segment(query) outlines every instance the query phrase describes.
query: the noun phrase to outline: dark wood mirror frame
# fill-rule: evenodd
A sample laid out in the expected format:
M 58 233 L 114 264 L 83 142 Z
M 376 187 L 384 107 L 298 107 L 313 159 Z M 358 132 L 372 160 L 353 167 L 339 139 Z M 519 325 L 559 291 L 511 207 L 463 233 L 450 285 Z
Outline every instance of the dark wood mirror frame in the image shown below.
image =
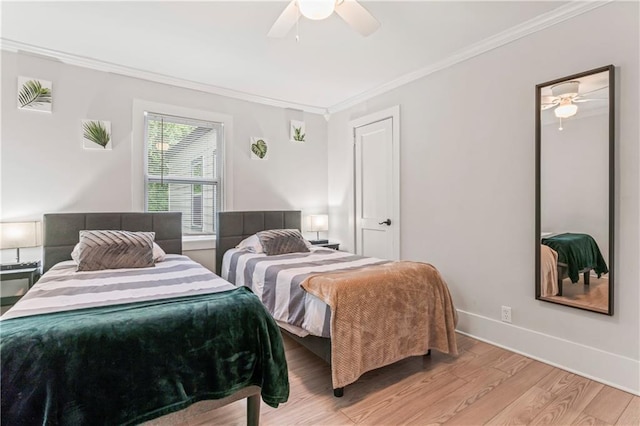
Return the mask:
M 536 85 L 535 132 L 535 174 L 535 287 L 535 293 L 536 299 L 571 307 L 612 316 L 614 312 L 614 250 L 615 186 L 615 101 L 615 68 L 613 64 Z M 541 297 L 541 236 L 541 183 L 542 111 L 542 89 L 560 83 L 578 79 L 603 72 L 608 72 L 609 83 L 608 88 L 608 136 L 609 140 L 608 159 L 608 238 L 608 257 L 607 262 L 609 271 L 608 276 L 608 312 L 603 312 L 584 306 L 580 306 L 547 299 Z

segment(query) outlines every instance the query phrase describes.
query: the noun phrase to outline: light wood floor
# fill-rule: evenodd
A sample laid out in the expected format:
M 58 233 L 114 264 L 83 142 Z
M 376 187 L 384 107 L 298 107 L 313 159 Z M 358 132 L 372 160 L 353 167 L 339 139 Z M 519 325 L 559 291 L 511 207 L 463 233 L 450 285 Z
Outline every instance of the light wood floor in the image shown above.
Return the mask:
M 550 296 L 544 297 L 544 299 L 571 306 L 576 306 L 585 308 L 604 313 L 608 312 L 609 298 L 609 286 L 608 277 L 604 276 L 600 278 L 594 276 L 590 277 L 590 285 L 584 285 L 584 279 L 582 273 L 578 282 L 574 284 L 568 278 L 563 280 L 563 296 Z
M 435 352 L 429 357 L 414 357 L 368 373 L 354 384 L 346 387 L 344 398 L 333 398 L 329 367 L 299 344 L 285 337 L 285 342 L 291 388 L 289 401 L 276 409 L 261 404 L 261 425 L 305 424 L 310 425 L 362 425 L 431 424 L 464 425 L 497 424 L 610 425 L 640 425 L 640 398 L 624 392 L 491 345 L 458 334 L 459 356 L 455 358 Z M 239 401 L 228 406 L 192 417 L 185 425 L 244 425 L 246 420 L 245 401 Z

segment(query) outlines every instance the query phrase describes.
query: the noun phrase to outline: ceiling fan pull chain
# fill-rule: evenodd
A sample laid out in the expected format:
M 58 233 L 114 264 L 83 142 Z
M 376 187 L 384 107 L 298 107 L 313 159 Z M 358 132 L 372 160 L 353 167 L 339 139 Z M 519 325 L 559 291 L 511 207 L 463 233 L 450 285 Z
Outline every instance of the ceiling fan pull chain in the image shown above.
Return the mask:
M 559 118 L 560 122 L 559 130 L 561 131 L 563 130 L 562 123 L 562 117 Z
M 297 13 L 298 17 L 296 21 L 296 34 L 295 39 L 298 44 L 299 42 L 299 30 L 300 12 L 298 7 L 298 11 Z

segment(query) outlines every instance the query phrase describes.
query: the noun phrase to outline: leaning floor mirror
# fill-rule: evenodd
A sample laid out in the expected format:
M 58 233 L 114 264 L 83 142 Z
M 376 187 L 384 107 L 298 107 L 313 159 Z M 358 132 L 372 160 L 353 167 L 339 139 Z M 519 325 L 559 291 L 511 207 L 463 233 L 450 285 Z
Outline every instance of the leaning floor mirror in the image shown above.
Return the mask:
M 613 316 L 614 275 L 614 142 L 615 105 L 614 98 L 614 66 L 610 65 L 537 85 L 536 90 L 536 276 L 536 298 L 542 300 Z

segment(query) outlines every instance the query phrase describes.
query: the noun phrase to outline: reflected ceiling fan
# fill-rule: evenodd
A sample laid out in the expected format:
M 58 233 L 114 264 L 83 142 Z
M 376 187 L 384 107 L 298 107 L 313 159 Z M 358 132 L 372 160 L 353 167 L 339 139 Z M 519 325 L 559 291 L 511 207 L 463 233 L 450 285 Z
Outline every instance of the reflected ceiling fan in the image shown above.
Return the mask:
M 577 113 L 578 107 L 577 103 L 593 101 L 602 101 L 606 98 L 591 98 L 588 96 L 607 87 L 603 87 L 589 92 L 583 93 L 579 92 L 580 81 L 567 81 L 551 86 L 552 96 L 542 96 L 541 110 L 546 110 L 555 107 L 554 112 L 555 116 L 559 118 L 568 118 L 573 116 Z
M 354 29 L 363 36 L 368 36 L 377 30 L 381 26 L 374 16 L 355 0 L 292 0 L 287 6 L 275 22 L 268 33 L 268 37 L 278 38 L 286 36 L 291 29 L 298 21 L 301 15 L 309 19 L 316 20 L 321 20 L 327 18 L 334 12 L 339 16 Z

